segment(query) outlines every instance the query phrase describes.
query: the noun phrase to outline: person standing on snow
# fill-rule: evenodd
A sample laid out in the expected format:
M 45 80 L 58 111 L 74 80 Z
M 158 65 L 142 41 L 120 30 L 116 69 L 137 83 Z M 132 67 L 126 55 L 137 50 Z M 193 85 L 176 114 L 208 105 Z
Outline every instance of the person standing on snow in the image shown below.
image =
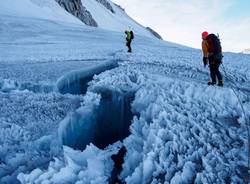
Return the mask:
M 132 51 L 131 47 L 131 43 L 134 38 L 134 36 L 133 31 L 129 31 L 127 30 L 125 31 L 126 37 L 126 45 L 128 48 L 128 52 L 130 52 L 131 54 Z
M 219 67 L 222 62 L 223 55 L 222 54 L 222 50 L 219 38 L 214 34 L 209 34 L 206 31 L 202 33 L 202 44 L 203 58 L 204 68 L 209 63 L 210 72 L 211 80 L 213 81 L 209 81 L 208 84 L 209 85 L 215 85 L 217 81 L 216 78 L 218 79 L 218 86 L 223 86 L 223 81 L 222 76 L 219 70 Z

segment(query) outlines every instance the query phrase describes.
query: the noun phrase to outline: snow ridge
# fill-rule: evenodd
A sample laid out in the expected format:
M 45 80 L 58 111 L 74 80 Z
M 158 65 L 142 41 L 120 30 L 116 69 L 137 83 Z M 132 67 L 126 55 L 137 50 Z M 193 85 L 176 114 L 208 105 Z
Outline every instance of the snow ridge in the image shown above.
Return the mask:
M 162 37 L 155 31 L 151 28 L 150 27 L 146 27 L 146 29 L 150 31 L 154 36 L 161 40 L 162 40 Z
M 115 13 L 114 9 L 113 8 L 109 2 L 105 0 L 95 0 L 100 3 L 113 13 Z

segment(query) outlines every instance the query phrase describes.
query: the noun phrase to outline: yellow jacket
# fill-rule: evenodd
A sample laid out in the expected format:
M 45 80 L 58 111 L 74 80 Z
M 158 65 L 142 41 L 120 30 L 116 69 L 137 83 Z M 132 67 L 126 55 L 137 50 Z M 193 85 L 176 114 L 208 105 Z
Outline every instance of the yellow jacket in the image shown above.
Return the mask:
M 129 41 L 130 41 L 132 36 L 131 37 L 131 32 L 126 30 L 125 33 L 127 35 L 126 40 Z
M 209 48 L 208 44 L 206 40 L 203 40 L 202 42 L 202 46 L 203 56 L 207 58 L 208 58 L 209 54 L 209 50 L 208 52 Z

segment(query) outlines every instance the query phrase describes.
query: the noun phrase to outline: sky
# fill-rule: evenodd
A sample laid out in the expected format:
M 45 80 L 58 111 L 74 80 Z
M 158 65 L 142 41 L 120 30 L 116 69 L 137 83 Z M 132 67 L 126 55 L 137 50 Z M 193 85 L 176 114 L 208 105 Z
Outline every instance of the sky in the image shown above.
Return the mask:
M 122 6 L 130 16 L 143 25 L 151 27 L 160 34 L 163 38 L 165 40 L 189 46 L 196 48 L 200 48 L 201 44 L 201 32 L 206 31 L 213 33 L 219 34 L 222 44 L 223 50 L 225 51 L 240 52 L 250 47 L 250 0 L 111 0 L 114 2 Z

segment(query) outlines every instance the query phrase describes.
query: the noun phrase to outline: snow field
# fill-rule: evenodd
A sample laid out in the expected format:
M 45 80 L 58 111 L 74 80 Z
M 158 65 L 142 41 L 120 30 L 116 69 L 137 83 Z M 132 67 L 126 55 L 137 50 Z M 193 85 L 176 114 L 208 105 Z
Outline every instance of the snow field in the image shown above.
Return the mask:
M 125 140 L 125 145 L 128 150 L 124 165 L 124 169 L 121 175 L 128 183 L 156 183 L 160 182 L 173 183 L 224 183 L 227 181 L 234 183 L 243 183 L 243 175 L 240 171 L 241 166 L 245 165 L 247 161 L 246 148 L 245 146 L 246 134 L 245 126 L 239 124 L 237 117 L 241 116 L 241 112 L 237 100 L 233 95 L 232 91 L 224 90 L 186 83 L 166 79 L 159 83 L 153 80 L 151 84 L 148 80 L 146 85 L 137 92 L 135 100 L 133 104 L 133 109 L 140 112 L 140 119 L 135 119 L 131 129 L 132 135 Z M 137 162 L 131 162 L 136 156 Z M 208 94 L 216 94 L 215 96 Z M 220 104 L 216 103 L 220 100 Z
M 123 46 L 123 41 L 117 39 L 117 33 L 113 33 L 112 36 L 107 32 L 89 28 L 83 28 L 79 26 L 49 22 L 44 20 L 28 19 L 4 16 L 1 16 L 2 22 L 6 24 L 1 32 L 4 36 L 0 38 L 0 65 L 0 91 L 7 91 L 15 89 L 23 90 L 27 89 L 34 92 L 50 92 L 56 90 L 55 83 L 60 77 L 75 70 L 79 70 L 113 60 L 113 56 L 116 51 L 111 47 L 114 46 L 121 51 Z M 112 44 L 111 40 L 118 40 Z M 103 39 L 103 42 L 98 41 Z
M 27 91 L 18 91 L 14 90 L 8 93 L 4 93 L 0 92 L 0 103 L 1 105 L 0 110 L 1 114 L 0 121 L 1 122 L 0 129 L 0 183 L 16 183 L 16 177 L 20 172 L 24 172 L 35 169 L 38 166 L 45 166 L 52 159 L 53 155 L 59 155 L 61 150 L 60 143 L 57 138 L 56 131 L 58 129 L 59 123 L 70 111 L 73 111 L 79 107 L 83 97 L 68 95 L 61 95 L 56 93 L 44 94 L 43 93 L 37 94 Z
M 114 60 L 119 61 L 120 67 L 94 76 L 94 80 L 89 83 L 88 91 L 94 92 L 101 88 L 109 88 L 124 92 L 137 91 L 132 110 L 135 114 L 139 114 L 140 118 L 134 118 L 131 128 L 131 135 L 123 142 L 127 149 L 125 160 L 120 178 L 129 183 L 157 182 L 176 183 L 187 182 L 208 183 L 243 182 L 244 174 L 242 170 L 246 163 L 246 133 L 244 127 L 244 123 L 240 124 L 242 120 L 241 110 L 235 97 L 229 88 L 208 87 L 204 85 L 209 77 L 206 69 L 202 68 L 201 64 L 197 62 L 199 58 L 199 52 L 195 50 L 191 51 L 178 45 L 164 44 L 160 42 L 155 42 L 150 46 L 141 47 L 142 41 L 139 37 L 134 46 L 136 52 L 128 55 L 118 50 L 109 55 Z M 22 175 L 22 170 L 18 169 L 14 174 L 18 175 L 18 179 L 23 183 L 48 183 L 59 182 L 59 178 L 63 178 L 60 182 L 70 183 L 88 183 L 87 181 L 95 183 L 107 183 L 113 167 L 113 162 L 110 158 L 110 154 L 102 154 L 105 158 L 98 164 L 94 166 L 86 165 L 82 166 L 80 162 L 75 161 L 73 169 L 67 158 L 68 153 L 60 153 L 60 142 L 56 143 L 59 147 L 54 153 L 54 158 L 50 157 L 44 163 L 57 164 L 56 168 L 52 166 L 47 167 L 34 164 L 35 170 L 29 174 L 26 172 L 32 168 L 24 169 Z M 247 85 L 248 78 L 242 72 L 249 69 L 246 63 L 243 69 L 239 70 L 236 80 L 245 79 L 243 85 Z M 249 96 L 240 92 L 242 99 L 247 102 L 243 105 L 249 108 Z M 87 94 L 85 98 L 92 104 L 91 95 Z M 15 86 L 13 82 L 5 82 L 5 86 Z M 94 170 L 101 170 L 95 175 L 89 174 Z M 102 151 L 91 145 L 92 149 L 102 153 Z M 231 69 L 234 63 L 230 63 L 226 66 Z M 90 153 L 88 148 L 82 152 Z M 82 107 L 89 108 L 83 102 Z M 114 149 L 112 145 L 106 151 Z M 103 57 L 100 52 L 96 57 Z M 80 165 L 81 169 L 74 169 Z M 233 57 L 229 53 L 227 57 Z M 72 150 L 73 153 L 80 152 Z M 48 142 L 43 145 L 50 145 Z M 89 157 L 79 157 L 84 159 Z M 79 173 L 89 173 L 83 175 Z M 181 56 L 182 52 L 186 53 Z M 59 132 L 63 132 L 62 128 Z

